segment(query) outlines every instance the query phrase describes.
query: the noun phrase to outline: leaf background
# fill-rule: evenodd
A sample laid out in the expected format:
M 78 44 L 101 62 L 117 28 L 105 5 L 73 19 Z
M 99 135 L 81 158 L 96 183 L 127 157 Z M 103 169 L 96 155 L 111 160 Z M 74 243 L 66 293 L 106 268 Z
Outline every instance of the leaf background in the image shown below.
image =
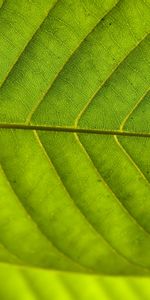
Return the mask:
M 13 292 L 19 294 L 23 288 L 25 297 L 46 299 L 54 293 L 53 298 L 59 298 L 62 285 L 64 299 L 71 297 L 86 299 L 91 292 L 92 298 L 113 299 L 120 299 L 120 292 L 116 285 L 122 285 L 122 295 L 129 299 L 149 299 L 148 279 L 97 278 L 95 274 L 112 275 L 149 275 L 150 263 L 149 213 L 150 209 L 149 122 L 149 90 L 150 64 L 149 57 L 150 5 L 149 1 L 138 0 L 76 1 L 69 0 L 49 1 L 22 1 L 4 0 L 0 10 L 0 158 L 1 165 L 0 174 L 0 260 L 3 264 L 1 273 L 4 278 L 10 273 L 10 278 L 0 288 L 3 298 L 9 299 Z M 9 268 L 7 264 L 92 274 L 94 275 L 74 275 L 14 268 Z M 44 293 L 48 285 L 47 295 Z M 12 292 L 7 291 L 8 286 Z

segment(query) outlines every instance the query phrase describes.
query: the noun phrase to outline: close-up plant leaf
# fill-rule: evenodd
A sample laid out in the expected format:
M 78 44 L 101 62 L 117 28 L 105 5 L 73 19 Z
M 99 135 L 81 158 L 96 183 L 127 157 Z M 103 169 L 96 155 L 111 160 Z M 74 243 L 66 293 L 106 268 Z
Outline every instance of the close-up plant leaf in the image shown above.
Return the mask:
M 60 299 L 150 299 L 150 158 L 150 25 L 150 0 L 5 0 L 0 2 L 0 219 L 0 300 Z

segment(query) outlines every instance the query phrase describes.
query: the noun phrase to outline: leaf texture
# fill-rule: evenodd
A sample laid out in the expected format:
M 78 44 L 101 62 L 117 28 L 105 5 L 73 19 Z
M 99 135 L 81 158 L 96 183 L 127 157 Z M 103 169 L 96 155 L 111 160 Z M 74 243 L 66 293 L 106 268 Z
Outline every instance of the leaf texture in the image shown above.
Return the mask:
M 149 282 L 148 278 L 141 279 L 137 278 L 125 278 L 119 277 L 115 278 L 111 277 L 103 277 L 84 275 L 79 275 L 55 272 L 51 272 L 23 269 L 12 268 L 1 266 L 0 271 L 0 295 L 1 299 L 6 300 L 47 300 L 51 299 L 58 300 L 72 300 L 76 299 L 83 300 L 91 300 L 89 299 L 97 300 L 101 299 L 106 300 L 117 300 L 121 299 L 126 300 L 126 299 L 133 300 L 149 300 L 150 293 Z M 7 276 L 9 271 L 9 277 Z
M 0 160 L 1 164 L 0 175 L 0 243 L 0 261 L 6 263 L 69 271 L 114 275 L 149 275 L 150 271 L 150 162 L 149 158 L 150 128 L 149 115 L 150 51 L 150 2 L 145 0 L 123 0 L 91 1 L 87 0 L 29 1 L 20 1 L 4 0 L 0 10 Z

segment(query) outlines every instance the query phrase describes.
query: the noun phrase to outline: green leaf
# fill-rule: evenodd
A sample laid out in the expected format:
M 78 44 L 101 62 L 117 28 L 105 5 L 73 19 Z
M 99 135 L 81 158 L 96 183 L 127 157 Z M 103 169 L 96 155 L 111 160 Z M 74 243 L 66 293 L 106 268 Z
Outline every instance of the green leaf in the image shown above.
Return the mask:
M 150 280 L 147 278 L 137 278 L 107 277 L 103 277 L 84 275 L 79 275 L 55 272 L 49 272 L 41 270 L 33 270 L 12 268 L 1 266 L 0 271 L 0 295 L 1 299 L 6 300 L 47 300 L 51 299 L 56 300 L 73 300 L 77 299 L 82 300 L 100 300 L 98 299 L 107 300 L 120 300 L 118 299 L 127 300 L 125 299 L 134 300 L 149 300 L 150 294 Z
M 0 10 L 0 161 L 1 165 L 0 172 L 0 261 L 4 263 L 59 270 L 112 275 L 150 275 L 150 162 L 149 158 L 150 130 L 149 116 L 150 48 L 150 0 L 121 0 L 91 1 L 87 0 L 29 1 L 25 0 L 19 1 L 5 0 Z

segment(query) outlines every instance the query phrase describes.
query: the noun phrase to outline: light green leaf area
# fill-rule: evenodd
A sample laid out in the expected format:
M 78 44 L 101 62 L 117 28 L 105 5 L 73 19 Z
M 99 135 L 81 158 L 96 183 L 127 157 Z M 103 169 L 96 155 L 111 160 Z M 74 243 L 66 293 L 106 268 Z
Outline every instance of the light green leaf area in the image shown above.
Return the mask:
M 0 273 L 0 298 L 3 300 L 47 300 L 51 299 L 56 300 L 92 300 L 90 299 L 97 300 L 101 299 L 104 300 L 127 300 L 125 299 L 134 300 L 149 300 L 150 296 L 150 292 L 149 279 L 145 278 L 140 278 L 104 277 L 84 275 L 78 275 L 47 271 L 42 271 L 23 269 L 11 268 L 2 266 Z
M 0 165 L 0 263 L 26 266 L 63 271 L 69 271 L 94 274 L 117 275 L 150 275 L 150 118 L 150 0 L 144 0 L 52 0 L 3 0 L 0 11 Z M 86 275 L 59 275 L 45 271 L 33 272 L 12 269 L 7 284 L 11 286 L 2 299 L 12 300 L 13 291 L 18 287 L 18 300 L 22 287 L 25 291 L 25 299 L 50 299 L 51 293 L 54 300 L 60 297 L 61 289 L 65 299 L 119 299 L 149 299 L 150 291 L 145 288 L 148 284 L 148 279 L 138 284 L 138 279 L 100 279 Z M 120 297 L 119 290 L 114 291 L 114 286 L 117 280 L 125 291 Z M 7 291 L 1 279 L 0 292 Z M 6 273 L 7 279 L 8 270 L 3 267 L 2 274 Z M 50 280 L 54 283 L 50 286 L 46 283 Z M 36 298 L 37 291 L 43 296 Z M 82 286 L 86 293 L 82 295 Z M 94 283 L 89 287 L 89 280 Z M 111 298 L 109 293 L 115 294 Z M 137 292 L 136 284 L 140 290 Z

